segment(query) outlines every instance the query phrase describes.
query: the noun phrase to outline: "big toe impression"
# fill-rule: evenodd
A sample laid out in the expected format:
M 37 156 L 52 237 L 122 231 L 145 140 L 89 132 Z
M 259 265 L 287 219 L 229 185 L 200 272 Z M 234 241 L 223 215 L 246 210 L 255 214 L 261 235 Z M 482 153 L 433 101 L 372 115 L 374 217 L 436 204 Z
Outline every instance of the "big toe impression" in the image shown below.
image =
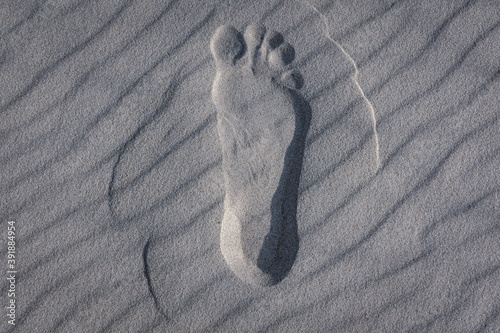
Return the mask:
M 243 39 L 240 32 L 236 28 L 227 25 L 223 25 L 217 29 L 212 38 L 210 44 L 210 48 L 216 62 L 219 65 L 225 64 L 226 65 L 233 65 L 235 61 L 243 54 L 244 50 L 244 46 Z

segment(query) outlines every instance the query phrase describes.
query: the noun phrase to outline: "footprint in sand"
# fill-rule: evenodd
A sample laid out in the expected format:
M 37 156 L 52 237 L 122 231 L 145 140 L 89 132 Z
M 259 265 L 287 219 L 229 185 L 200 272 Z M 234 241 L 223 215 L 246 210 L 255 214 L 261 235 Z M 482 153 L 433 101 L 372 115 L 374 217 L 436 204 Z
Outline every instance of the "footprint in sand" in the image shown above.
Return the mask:
M 306 134 L 310 123 L 311 111 L 309 105 L 297 92 L 303 84 L 301 75 L 288 67 L 294 57 L 294 48 L 283 40 L 282 35 L 259 25 L 249 25 L 243 35 L 232 26 L 220 26 L 212 37 L 210 46 L 216 65 L 216 76 L 212 89 L 212 98 L 217 110 L 218 132 L 222 149 L 224 181 L 225 185 L 224 214 L 221 226 L 220 244 L 222 253 L 228 265 L 240 279 L 253 284 L 268 286 L 280 282 L 290 270 L 296 258 L 299 243 L 296 218 L 298 187 Z

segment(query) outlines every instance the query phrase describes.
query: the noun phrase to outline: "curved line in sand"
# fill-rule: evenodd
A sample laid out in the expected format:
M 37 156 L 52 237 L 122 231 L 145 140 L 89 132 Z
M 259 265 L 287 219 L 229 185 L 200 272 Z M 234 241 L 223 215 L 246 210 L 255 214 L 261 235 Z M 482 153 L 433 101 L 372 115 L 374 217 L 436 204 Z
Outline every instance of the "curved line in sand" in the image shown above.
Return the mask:
M 377 123 L 374 106 L 371 102 L 367 97 L 359 83 L 358 78 L 359 72 L 358 67 L 355 61 L 339 43 L 332 38 L 329 31 L 330 31 L 328 20 L 324 14 L 323 14 L 315 7 L 307 1 L 303 1 L 318 14 L 322 20 L 325 26 L 325 34 L 326 38 L 332 42 L 347 58 L 354 68 L 354 74 L 352 78 L 353 82 L 365 101 L 369 109 L 372 120 L 372 126 L 376 145 L 375 149 L 376 165 L 377 169 L 379 169 L 381 165 L 380 158 L 380 150 L 379 139 L 377 129 Z

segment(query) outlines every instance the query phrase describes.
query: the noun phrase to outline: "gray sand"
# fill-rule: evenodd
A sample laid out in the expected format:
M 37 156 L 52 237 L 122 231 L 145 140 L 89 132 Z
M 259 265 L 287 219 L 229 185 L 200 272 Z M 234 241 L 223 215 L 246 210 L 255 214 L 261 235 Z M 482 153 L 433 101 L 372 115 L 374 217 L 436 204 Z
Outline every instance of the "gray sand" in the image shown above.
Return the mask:
M 500 332 L 500 129 L 499 125 L 500 85 L 500 7 L 496 1 L 311 1 L 311 5 L 300 1 L 73 1 L 5 1 L 0 4 L 0 123 L 1 249 L 2 267 L 0 332 Z M 287 204 L 261 205 L 268 211 L 282 211 L 297 231 L 283 234 L 293 255 L 277 257 L 261 267 L 272 275 L 271 283 L 250 282 L 224 259 L 220 238 L 228 194 L 224 174 L 223 150 L 217 126 L 220 117 L 211 92 L 217 68 L 210 49 L 210 41 L 219 26 L 230 25 L 243 32 L 250 23 L 259 23 L 280 33 L 295 50 L 294 69 L 302 74 L 304 86 L 298 91 L 310 114 L 306 134 L 288 156 L 285 148 L 297 129 L 271 131 L 273 136 L 287 138 L 270 158 L 269 145 L 260 147 L 265 153 L 247 155 L 264 159 L 262 175 L 290 175 L 287 190 L 268 190 L 266 195 L 274 195 Z M 8 324 L 7 239 L 8 221 L 16 221 L 16 326 Z M 267 248 L 263 243 L 271 220 L 255 227 L 256 233 L 245 233 L 247 252 L 255 258 Z M 266 85 L 245 96 L 249 99 L 265 96 Z M 273 128 L 263 115 L 257 128 Z M 283 105 L 264 98 L 255 105 Z M 246 193 L 238 185 L 236 191 L 242 199 Z M 252 128 L 236 120 L 235 127 Z M 250 196 L 244 204 L 259 202 Z M 297 171 L 289 166 L 300 160 Z

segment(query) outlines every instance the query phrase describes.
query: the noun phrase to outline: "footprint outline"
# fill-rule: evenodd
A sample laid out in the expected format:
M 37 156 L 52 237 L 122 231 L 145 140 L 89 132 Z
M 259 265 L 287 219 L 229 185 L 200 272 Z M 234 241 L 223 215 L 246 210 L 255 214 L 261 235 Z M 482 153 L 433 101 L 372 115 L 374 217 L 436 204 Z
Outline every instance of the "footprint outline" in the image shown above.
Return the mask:
M 212 98 L 217 110 L 219 137 L 223 154 L 223 169 L 226 191 L 220 241 L 221 251 L 225 260 L 235 275 L 245 282 L 262 286 L 272 286 L 282 281 L 289 273 L 297 256 L 299 244 L 297 221 L 298 190 L 306 137 L 311 119 L 311 107 L 298 91 L 303 85 L 302 75 L 289 67 L 295 56 L 294 48 L 285 41 L 281 34 L 258 24 L 247 25 L 243 35 L 232 26 L 225 25 L 218 28 L 211 39 L 210 46 L 216 65 L 216 75 L 212 89 Z M 259 168 L 269 172 L 270 185 L 255 176 Z M 266 219 L 267 225 L 260 226 L 260 219 Z M 256 211 L 257 206 L 266 206 L 262 211 Z M 259 205 L 246 202 L 253 200 L 258 203 L 267 202 Z M 260 141 L 266 141 L 263 147 Z

